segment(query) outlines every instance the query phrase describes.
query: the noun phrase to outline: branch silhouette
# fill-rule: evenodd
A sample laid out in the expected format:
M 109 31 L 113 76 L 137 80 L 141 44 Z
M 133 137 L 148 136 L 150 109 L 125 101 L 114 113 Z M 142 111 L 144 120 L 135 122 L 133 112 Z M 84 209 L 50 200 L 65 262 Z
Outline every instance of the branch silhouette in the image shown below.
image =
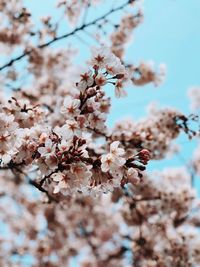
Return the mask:
M 93 25 L 96 25 L 96 23 L 106 18 L 110 15 L 120 10 L 121 10 L 127 6 L 131 3 L 135 1 L 136 0 L 130 0 L 128 1 L 127 1 L 123 4 L 115 8 L 110 9 L 110 10 L 100 17 L 97 18 L 92 21 L 87 23 L 83 23 L 81 26 L 76 28 L 72 31 L 68 33 L 66 33 L 57 37 L 56 37 L 49 41 L 40 45 L 36 46 L 36 48 L 42 49 L 49 46 L 54 43 L 61 40 L 69 37 L 72 36 L 78 32 L 87 28 Z M 30 49 L 29 50 L 25 50 L 22 54 L 16 57 L 11 59 L 10 61 L 1 66 L 0 67 L 0 71 L 7 68 L 11 66 L 16 62 L 19 61 L 29 55 L 34 50 Z

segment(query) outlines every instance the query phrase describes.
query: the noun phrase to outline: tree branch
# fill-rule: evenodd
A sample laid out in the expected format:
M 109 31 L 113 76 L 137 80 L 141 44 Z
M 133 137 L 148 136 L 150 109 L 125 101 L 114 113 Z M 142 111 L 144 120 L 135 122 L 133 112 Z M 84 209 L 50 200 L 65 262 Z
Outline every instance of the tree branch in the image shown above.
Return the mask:
M 28 183 L 38 189 L 40 192 L 45 193 L 49 200 L 49 202 L 53 201 L 56 202 L 60 202 L 44 188 L 42 186 L 44 182 L 43 180 L 43 183 L 39 183 L 34 180 L 33 180 L 28 176 L 29 175 L 25 173 L 18 167 L 24 164 L 22 163 L 16 164 L 11 161 L 7 166 L 6 166 L 1 167 L 0 165 L 0 170 L 9 170 L 13 171 L 15 170 L 19 173 L 24 175 L 24 176 L 28 178 Z M 0 198 L 1 196 L 2 192 L 1 194 L 0 192 Z
M 38 184 L 35 180 L 29 179 L 29 184 L 30 184 L 32 185 L 40 191 L 46 194 L 50 202 L 52 201 L 57 202 L 59 202 L 55 197 L 51 195 L 48 191 L 41 186 L 39 182 Z
M 121 10 L 131 3 L 135 1 L 136 0 L 132 0 L 127 1 L 123 4 L 115 8 L 113 8 L 100 17 L 88 23 L 85 23 L 81 26 L 76 28 L 72 31 L 70 32 L 54 38 L 51 40 L 47 42 L 37 46 L 36 48 L 41 49 L 45 48 L 58 41 L 69 37 L 74 35 L 76 33 L 89 27 L 89 26 L 96 25 L 96 23 L 104 19 L 110 15 L 120 10 Z M 0 71 L 11 66 L 16 62 L 24 58 L 30 54 L 33 50 L 31 48 L 30 50 L 26 50 L 25 52 L 18 56 L 12 59 L 4 65 L 0 66 Z

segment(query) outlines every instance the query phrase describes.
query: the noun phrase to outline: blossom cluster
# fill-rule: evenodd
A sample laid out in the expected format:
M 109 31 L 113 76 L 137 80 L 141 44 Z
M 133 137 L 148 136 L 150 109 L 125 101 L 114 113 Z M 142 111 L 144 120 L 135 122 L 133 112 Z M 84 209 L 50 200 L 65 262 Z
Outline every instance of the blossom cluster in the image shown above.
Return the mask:
M 158 108 L 151 106 L 148 116 L 138 121 L 126 120 L 117 122 L 112 130 L 108 128 L 107 118 L 111 110 L 111 98 L 107 96 L 107 90 L 114 90 L 116 97 L 124 97 L 129 86 L 140 86 L 152 83 L 157 86 L 163 81 L 165 74 L 164 64 L 159 65 L 158 72 L 152 63 L 141 62 L 137 67 L 135 63 L 126 61 L 126 46 L 131 39 L 132 31 L 143 21 L 143 14 L 140 9 L 135 13 L 135 0 L 107 2 L 113 6 L 106 13 L 90 21 L 87 15 L 98 1 L 78 0 L 60 0 L 58 4 L 61 20 L 49 15 L 41 19 L 41 25 L 32 25 L 32 15 L 21 1 L 10 1 L 0 0 L 0 7 L 2 24 L 0 28 L 0 41 L 3 55 L 10 49 L 11 55 L 6 64 L 0 67 L 0 224 L 2 228 L 0 242 L 0 266 L 32 267 L 45 266 L 49 267 L 70 266 L 76 259 L 76 265 L 82 267 L 119 267 L 123 266 L 152 267 L 182 267 L 200 266 L 200 237 L 198 228 L 200 224 L 199 210 L 200 204 L 197 194 L 192 185 L 199 172 L 200 161 L 199 146 L 194 153 L 193 159 L 182 168 L 168 168 L 162 171 L 148 172 L 148 165 L 151 160 L 160 160 L 177 152 L 176 140 L 182 132 L 195 141 L 199 138 L 199 130 L 192 130 L 193 123 L 198 124 L 198 116 L 193 114 L 188 116 L 172 108 Z M 86 35 L 93 40 L 98 30 L 99 42 L 107 44 L 93 49 L 91 58 L 87 63 L 87 68 L 83 67 L 78 57 L 78 65 L 74 59 L 78 51 L 74 43 L 63 48 L 51 45 L 60 40 L 72 38 L 85 42 L 81 37 Z M 189 92 L 194 108 L 199 108 L 199 91 L 196 87 Z M 61 28 L 66 29 L 64 17 L 75 27 L 71 31 L 61 34 Z M 115 11 L 122 15 L 121 21 L 116 23 Z
M 148 149 L 150 153 L 152 159 L 162 159 L 167 155 L 172 153 L 177 152 L 177 146 L 173 142 L 177 137 L 182 130 L 190 137 L 196 134 L 190 130 L 188 125 L 189 119 L 177 110 L 170 108 L 166 108 L 160 109 L 155 107 L 151 109 L 150 108 L 148 117 L 137 122 L 130 120 L 119 121 L 115 126 L 112 132 L 112 140 L 120 140 L 123 144 L 127 151 L 134 152 L 142 148 Z
M 125 15 L 121 20 L 120 24 L 116 26 L 116 31 L 112 33 L 112 34 L 110 37 L 112 45 L 111 46 L 112 52 L 120 58 L 123 58 L 125 50 L 125 47 L 124 47 L 129 41 L 129 40 L 132 36 L 132 32 L 143 20 L 143 14 L 141 10 L 139 10 L 136 15 L 128 14 Z
M 92 5 L 94 5 L 99 4 L 97 3 L 101 1 L 99 0 L 95 0 L 91 1 L 87 0 L 59 0 L 57 4 L 57 7 L 60 8 L 64 8 L 64 12 L 69 22 L 73 25 L 77 23 L 79 18 L 81 17 L 83 10 L 84 10 Z
M 52 113 L 40 104 L 31 104 L 29 100 L 19 100 L 14 97 L 2 104 L 1 108 L 2 112 L 1 155 L 1 166 L 3 167 L 12 165 L 14 169 L 35 166 L 40 177 L 40 182 L 44 185 L 46 189 L 55 194 L 61 193 L 65 195 L 73 194 L 77 192 L 87 193 L 93 193 L 113 191 L 114 188 L 122 186 L 130 182 L 134 184 L 139 183 L 142 176 L 142 172 L 150 159 L 148 150 L 140 150 L 130 155 L 126 154 L 119 141 L 109 141 L 107 145 L 103 144 L 97 149 L 92 141 L 93 136 L 102 137 L 109 140 L 107 128 L 105 123 L 107 114 L 110 106 L 110 99 L 106 97 L 103 88 L 106 84 L 110 84 L 115 87 L 116 96 L 121 96 L 125 94 L 123 87 L 129 78 L 125 68 L 117 57 L 104 47 L 95 50 L 90 61 L 91 69 L 85 72 L 80 75 L 80 80 L 76 85 L 78 92 L 73 96 L 69 95 L 64 98 L 62 106 L 60 108 L 60 114 L 57 114 L 57 124 L 54 120 L 52 126 L 46 117 Z M 136 165 L 137 161 L 141 165 Z
M 13 176 L 8 181 L 0 180 L 4 189 L 3 193 L 10 197 L 10 209 L 6 209 L 6 200 L 1 191 L 1 197 L 5 200 L 0 203 L 1 219 L 10 220 L 10 239 L 4 234 L 1 240 L 8 245 L 1 248 L 4 255 L 16 254 L 22 257 L 27 254 L 35 257 L 32 265 L 37 266 L 41 263 L 52 266 L 69 264 L 70 260 L 80 255 L 77 266 L 99 266 L 103 264 L 109 266 L 161 266 L 165 267 L 172 266 L 198 266 L 200 262 L 199 254 L 200 236 L 196 226 L 200 224 L 199 211 L 200 204 L 190 182 L 191 177 L 185 168 L 171 168 L 145 175 L 143 182 L 138 185 L 133 184 L 126 188 L 116 188 L 112 194 L 94 198 L 89 196 L 63 197 L 62 203 L 53 203 L 49 205 L 39 205 L 40 202 L 35 203 L 35 199 L 27 196 L 27 188 L 19 187 L 20 191 L 14 190 L 15 186 L 12 182 Z M 1 263 L 5 265 L 12 262 L 10 257 L 1 257 Z M 19 213 L 13 208 L 16 200 L 20 203 L 21 209 Z M 19 242 L 18 232 L 21 231 L 26 237 L 23 242 Z M 3 175 L 9 174 L 7 169 Z M 15 216 L 15 221 L 9 218 Z M 125 229 L 122 225 L 126 225 Z
M 200 239 L 199 235 L 195 227 L 198 222 L 198 214 L 193 213 L 192 211 L 199 208 L 199 201 L 195 200 L 196 194 L 190 183 L 191 175 L 183 168 L 176 168 L 172 169 L 167 169 L 161 172 L 157 171 L 144 179 L 144 183 L 139 186 L 130 188 L 132 193 L 128 192 L 128 198 L 124 200 L 124 203 L 122 211 L 124 218 L 130 226 L 134 226 L 135 230 L 129 237 L 133 243 L 132 250 L 134 263 L 140 266 L 198 266 L 199 263 L 198 250 Z
M 133 74 L 132 73 L 131 81 L 132 81 L 134 85 L 141 86 L 145 85 L 152 82 L 155 86 L 159 86 L 164 81 L 166 74 L 166 67 L 164 64 L 160 64 L 159 67 L 158 71 L 156 71 L 153 63 L 151 62 L 141 62 L 138 66 L 134 66 L 130 65 L 130 68 Z
M 8 48 L 14 46 L 19 45 L 23 42 L 27 42 L 28 38 L 30 34 L 32 24 L 30 19 L 31 15 L 29 11 L 23 6 L 21 1 L 10 0 L 8 4 L 8 2 L 4 0 L 0 0 L 0 18 L 2 22 L 1 24 L 0 31 L 0 44 L 7 44 L 7 49 L 5 50 L 9 51 Z M 2 51 L 4 51 L 3 48 Z

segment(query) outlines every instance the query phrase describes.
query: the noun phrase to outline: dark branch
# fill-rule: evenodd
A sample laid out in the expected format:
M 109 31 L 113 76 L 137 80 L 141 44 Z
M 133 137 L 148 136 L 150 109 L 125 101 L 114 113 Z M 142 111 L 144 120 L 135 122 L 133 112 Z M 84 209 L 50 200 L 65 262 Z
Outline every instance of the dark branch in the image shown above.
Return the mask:
M 32 185 L 40 191 L 46 194 L 50 202 L 52 201 L 57 202 L 59 202 L 56 198 L 52 196 L 49 192 L 40 185 L 40 183 L 37 183 L 35 180 L 29 179 L 29 184 L 30 184 Z
M 38 189 L 40 192 L 45 193 L 48 198 L 49 202 L 59 202 L 56 198 L 49 193 L 46 189 L 42 187 L 43 183 L 39 183 L 34 180 L 31 179 L 28 175 L 29 174 L 24 173 L 20 167 L 23 166 L 24 163 L 23 162 L 18 164 L 11 161 L 11 162 L 6 165 L 8 166 L 0 166 L 0 170 L 7 170 L 16 171 L 21 174 L 28 178 L 28 183 Z M 0 196 L 1 198 L 1 194 L 0 192 Z
M 88 23 L 86 23 L 81 26 L 76 28 L 72 31 L 70 32 L 54 38 L 51 40 L 47 42 L 36 47 L 37 48 L 42 49 L 49 46 L 54 43 L 58 41 L 69 37 L 72 36 L 78 32 L 87 28 L 90 26 L 95 25 L 100 21 L 103 20 L 110 15 L 115 12 L 120 10 L 124 8 L 132 2 L 136 0 L 130 1 L 131 0 L 127 1 L 123 4 L 115 8 L 113 8 L 109 11 L 100 17 Z M 16 62 L 24 58 L 30 54 L 31 54 L 32 50 L 33 49 L 28 49 L 30 50 L 27 50 L 19 56 L 12 59 L 8 62 L 0 67 L 0 71 L 11 66 Z

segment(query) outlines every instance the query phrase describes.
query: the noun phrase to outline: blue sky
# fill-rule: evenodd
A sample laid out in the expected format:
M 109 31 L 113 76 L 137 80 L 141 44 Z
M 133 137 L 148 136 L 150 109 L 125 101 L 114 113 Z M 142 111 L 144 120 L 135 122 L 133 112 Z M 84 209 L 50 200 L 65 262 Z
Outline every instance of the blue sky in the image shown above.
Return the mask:
M 149 102 L 154 101 L 161 103 L 161 104 L 174 106 L 188 113 L 189 111 L 189 103 L 186 95 L 186 91 L 189 87 L 200 84 L 200 59 L 199 55 L 200 41 L 200 19 L 199 15 L 200 9 L 200 0 L 144 0 L 144 10 L 145 18 L 144 23 L 137 28 L 133 35 L 133 41 L 128 50 L 127 57 L 132 63 L 137 63 L 141 60 L 153 60 L 156 64 L 163 63 L 167 64 L 167 75 L 165 83 L 161 87 L 157 88 L 153 86 L 147 86 L 140 88 L 132 88 L 128 89 L 129 97 L 124 99 L 117 100 L 113 100 L 113 111 L 108 124 L 113 124 L 119 117 L 130 116 L 137 118 L 145 115 L 145 107 Z M 43 15 L 51 14 L 56 17 L 59 13 L 55 9 L 55 0 L 25 0 L 25 4 L 33 11 L 35 21 L 38 23 L 38 18 Z M 80 49 L 78 60 L 84 62 L 89 56 L 89 52 L 87 47 L 76 39 L 72 38 L 69 42 L 74 46 Z M 103 13 L 109 6 L 110 0 L 103 0 L 104 4 L 97 9 L 95 16 Z M 70 29 L 66 22 L 62 28 L 62 32 L 68 32 Z M 65 40 L 55 45 L 58 46 L 65 46 L 67 42 Z M 94 17 L 94 12 L 89 13 L 88 21 Z M 91 40 L 84 36 L 85 40 L 92 43 Z M 115 0 L 117 5 L 123 2 Z
M 128 88 L 128 97 L 123 99 L 115 99 L 113 92 L 108 92 L 112 97 L 112 110 L 107 123 L 111 126 L 119 119 L 126 117 L 131 117 L 135 119 L 145 116 L 146 112 L 146 106 L 151 102 L 156 102 L 163 106 L 171 106 L 180 110 L 186 114 L 190 114 L 189 105 L 189 101 L 187 97 L 187 91 L 190 86 L 200 85 L 200 58 L 199 54 L 200 42 L 200 0 L 144 0 L 144 23 L 137 28 L 133 35 L 133 42 L 129 47 L 127 53 L 127 59 L 133 63 L 138 63 L 142 60 L 153 60 L 155 64 L 165 63 L 167 67 L 167 75 L 165 83 L 159 87 L 154 87 L 152 84 L 144 87 L 138 87 Z M 171 166 L 181 165 L 191 157 L 192 149 L 196 146 L 195 142 L 189 142 L 186 136 L 182 136 L 179 141 L 183 146 L 183 150 L 181 156 L 176 157 L 171 160 L 167 160 L 160 162 L 153 162 L 149 169 Z M 25 0 L 26 6 L 33 11 L 34 19 L 37 25 L 39 16 L 51 14 L 57 18 L 59 15 L 55 8 L 55 0 Z M 64 46 L 69 43 L 81 50 L 76 60 L 80 63 L 85 61 L 90 55 L 88 47 L 75 38 L 68 40 L 64 40 L 54 46 Z M 112 1 L 108 0 L 104 0 L 102 5 L 91 11 L 88 16 L 88 22 L 96 16 L 103 14 L 109 7 Z M 60 33 L 67 32 L 71 30 L 67 23 L 64 23 Z M 79 35 L 86 41 L 94 45 L 94 43 L 84 35 Z M 114 1 L 116 6 L 124 1 Z M 117 15 L 115 15 L 114 20 L 117 20 Z

